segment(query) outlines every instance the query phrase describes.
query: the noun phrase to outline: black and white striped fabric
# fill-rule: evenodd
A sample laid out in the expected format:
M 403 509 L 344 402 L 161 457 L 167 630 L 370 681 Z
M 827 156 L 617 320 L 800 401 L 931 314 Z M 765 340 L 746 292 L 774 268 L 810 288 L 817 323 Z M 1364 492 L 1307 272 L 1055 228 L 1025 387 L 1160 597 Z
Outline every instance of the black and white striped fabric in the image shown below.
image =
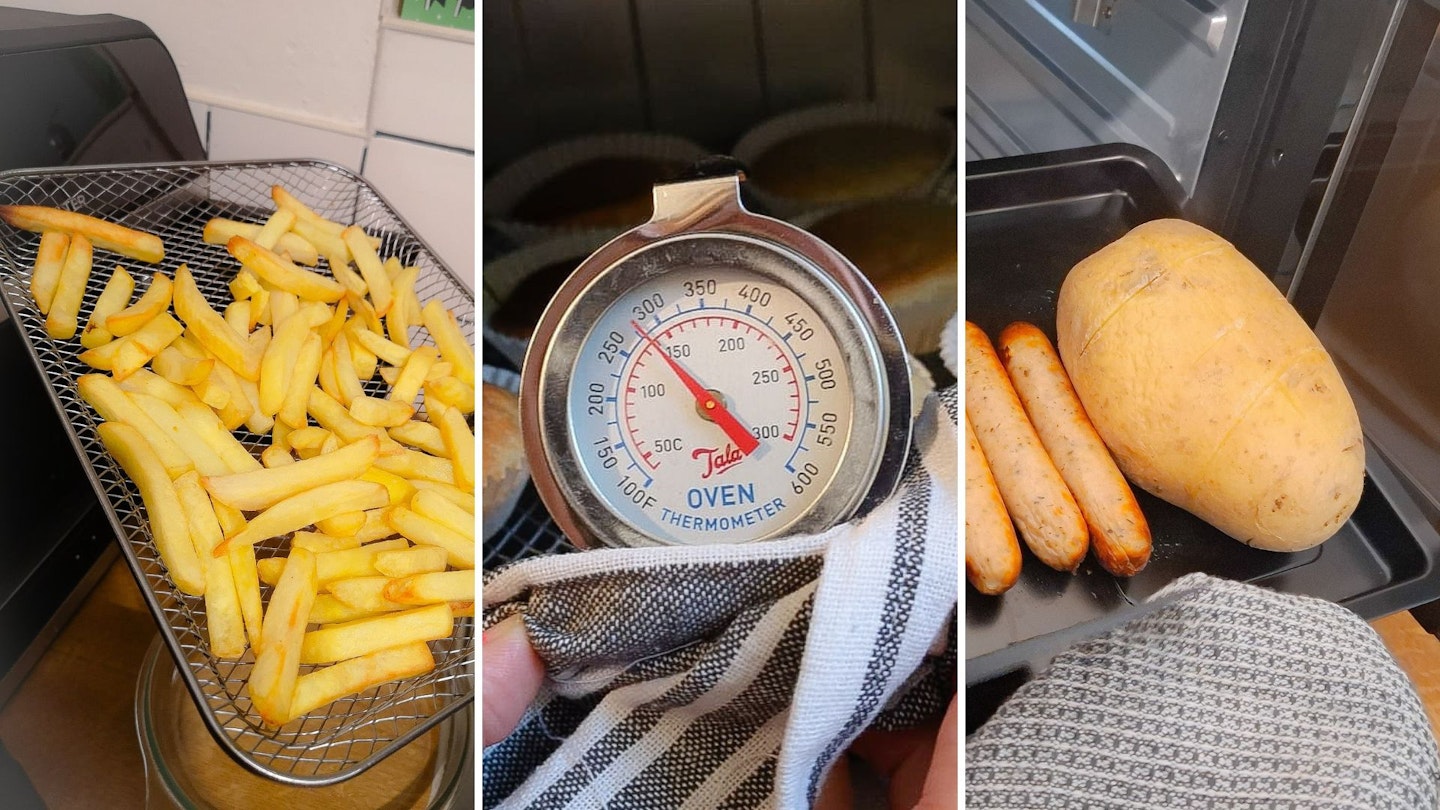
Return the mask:
M 1023 686 L 966 743 L 967 808 L 1096 808 L 1100 810 L 1127 808 L 1345 808 L 1351 810 L 1434 810 L 1440 803 L 1440 762 L 1427 716 L 1413 687 L 1372 629 L 1355 615 L 1332 603 L 1193 574 L 1176 581 L 1154 598 L 1184 592 L 1174 603 L 1061 654 L 1047 671 Z
M 483 751 L 482 788 L 485 806 L 508 808 L 737 808 L 801 808 L 810 806 L 829 768 L 861 732 L 870 727 L 899 728 L 938 718 L 955 692 L 958 519 L 958 395 L 953 387 L 931 395 L 917 421 L 906 473 L 898 493 L 861 521 L 837 527 L 822 535 L 732 546 L 611 549 L 525 560 L 487 575 L 482 589 L 485 627 L 519 612 L 550 677 L 545 690 L 511 737 Z

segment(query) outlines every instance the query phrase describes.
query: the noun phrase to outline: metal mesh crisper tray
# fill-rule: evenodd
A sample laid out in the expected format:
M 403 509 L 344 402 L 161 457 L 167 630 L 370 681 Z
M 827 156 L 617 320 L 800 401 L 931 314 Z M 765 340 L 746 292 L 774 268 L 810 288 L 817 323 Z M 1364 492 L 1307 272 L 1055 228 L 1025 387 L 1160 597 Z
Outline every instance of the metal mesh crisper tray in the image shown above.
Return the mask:
M 79 398 L 75 380 L 91 370 L 76 358 L 82 350 L 78 339 L 56 342 L 46 336 L 42 316 L 28 292 L 39 237 L 0 224 L 0 291 L 44 378 L 119 538 L 120 546 L 212 735 L 241 764 L 265 776 L 293 784 L 330 785 L 360 773 L 470 703 L 474 692 L 474 619 L 460 619 L 453 637 L 430 644 L 438 666 L 427 675 L 381 686 L 338 701 L 278 730 L 263 728 L 244 689 L 254 659 L 250 651 L 239 661 L 218 660 L 208 653 L 203 598 L 186 596 L 173 586 L 156 551 L 138 491 L 104 449 L 95 430 L 100 418 Z M 0 203 L 47 205 L 93 215 L 162 237 L 167 257 L 158 267 L 172 277 L 180 263 L 188 264 L 200 289 L 218 310 L 231 299 L 227 284 L 239 267 L 222 246 L 202 243 L 202 226 L 214 216 L 261 223 L 274 209 L 269 188 L 278 183 L 328 219 L 357 224 L 382 241 L 379 253 L 422 268 L 415 288 L 422 302 L 437 298 L 454 312 L 463 332 L 474 343 L 474 297 L 365 181 L 342 168 L 315 161 L 164 164 L 9 172 L 0 174 Z M 79 320 L 84 325 L 114 264 L 123 264 L 139 279 L 157 268 L 97 249 Z M 283 541 L 271 540 L 256 547 L 259 558 L 283 553 Z M 266 438 L 242 431 L 236 435 L 257 454 Z M 379 379 L 366 384 L 367 393 L 383 395 L 384 385 Z M 433 343 L 422 328 L 414 329 L 412 340 Z

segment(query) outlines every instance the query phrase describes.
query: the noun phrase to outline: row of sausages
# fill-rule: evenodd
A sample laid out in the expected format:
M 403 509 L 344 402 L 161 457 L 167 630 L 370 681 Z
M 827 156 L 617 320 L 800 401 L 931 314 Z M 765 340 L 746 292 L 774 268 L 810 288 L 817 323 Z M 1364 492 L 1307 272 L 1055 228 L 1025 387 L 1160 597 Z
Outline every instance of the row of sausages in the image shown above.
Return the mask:
M 1002 594 L 1016 582 L 1022 566 L 1018 535 L 1039 560 L 1057 570 L 1075 572 L 1093 545 L 1099 564 L 1116 576 L 1132 576 L 1147 564 L 1151 549 L 1150 531 L 1133 493 L 1086 414 L 1055 349 L 1043 331 L 1031 323 L 1013 323 L 1000 333 L 998 353 L 982 328 L 966 322 L 966 569 L 971 585 L 984 594 Z

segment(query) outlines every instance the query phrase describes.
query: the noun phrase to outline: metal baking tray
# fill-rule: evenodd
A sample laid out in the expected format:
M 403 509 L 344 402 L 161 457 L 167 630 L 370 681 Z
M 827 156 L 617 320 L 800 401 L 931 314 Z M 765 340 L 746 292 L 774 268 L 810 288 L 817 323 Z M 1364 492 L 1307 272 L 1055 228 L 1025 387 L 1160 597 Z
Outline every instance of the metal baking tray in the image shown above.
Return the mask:
M 1241 545 L 1189 513 L 1135 489 L 1154 536 L 1152 558 L 1145 569 L 1130 579 L 1111 576 L 1089 556 L 1075 575 L 1053 571 L 1025 550 L 1020 581 L 1006 594 L 991 598 L 966 587 L 966 681 L 972 687 L 1027 667 L 1034 672 L 1071 642 L 1097 634 L 1127 618 L 1147 598 L 1185 573 L 1199 572 L 1335 601 L 1370 619 L 1440 597 L 1438 517 L 1367 441 L 1367 483 L 1357 511 L 1336 536 L 1316 548 L 1294 553 L 1267 552 Z M 1154 155 L 1135 146 L 1113 145 L 967 163 L 965 315 L 994 339 L 1009 322 L 1031 320 L 1055 339 L 1055 303 L 1060 283 L 1074 264 L 1146 220 L 1180 216 L 1183 195 L 1170 170 Z
M 474 619 L 461 619 L 453 636 L 430 644 L 438 665 L 432 672 L 351 695 L 279 729 L 264 728 L 244 689 L 253 661 L 250 650 L 239 661 L 217 659 L 208 652 L 203 598 L 184 595 L 173 586 L 157 553 L 138 491 L 100 442 L 95 431 L 100 419 L 76 392 L 76 378 L 92 371 L 78 360 L 79 340 L 53 341 L 44 333 L 43 318 L 28 291 L 39 235 L 0 225 L 0 298 L 17 324 L 117 535 L 124 556 L 211 734 L 234 759 L 259 774 L 299 786 L 333 784 L 357 775 L 471 702 L 474 690 Z M 474 305 L 471 293 L 367 182 L 345 169 L 317 161 L 181 163 L 0 172 L 0 203 L 53 206 L 96 216 L 161 236 L 167 249 L 164 262 L 152 267 L 97 249 L 79 318 L 85 324 L 112 266 L 118 263 L 142 275 L 155 268 L 172 275 L 180 263 L 187 263 L 206 298 L 220 310 L 231 299 L 227 286 L 237 266 L 223 246 L 202 243 L 202 227 L 213 216 L 261 223 L 275 209 L 268 190 L 279 183 L 328 219 L 359 224 L 381 240 L 380 253 L 421 267 L 416 289 L 421 300 L 438 299 L 455 313 L 463 332 L 474 343 Z M 258 455 L 269 439 L 242 431 L 236 436 Z M 273 539 L 257 546 L 257 557 L 275 556 L 283 551 L 283 541 Z M 367 393 L 384 395 L 379 379 L 366 383 Z M 411 338 L 432 342 L 422 329 Z

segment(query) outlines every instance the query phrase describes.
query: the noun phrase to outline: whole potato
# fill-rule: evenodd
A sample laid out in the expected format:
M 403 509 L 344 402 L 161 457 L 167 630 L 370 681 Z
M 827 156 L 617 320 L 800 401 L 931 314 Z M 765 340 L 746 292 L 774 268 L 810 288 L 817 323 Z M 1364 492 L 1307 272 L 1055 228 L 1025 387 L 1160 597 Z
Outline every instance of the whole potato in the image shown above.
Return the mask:
M 1084 407 L 1124 473 L 1138 486 L 1195 514 L 1241 542 L 1264 549 L 1290 552 L 1314 546 L 1333 535 L 1357 507 L 1364 483 L 1364 448 L 1358 415 L 1335 366 L 1317 338 L 1268 278 L 1230 244 L 1202 227 L 1177 219 L 1145 223 L 1073 267 L 1060 289 L 1057 316 L 1058 350 Z

